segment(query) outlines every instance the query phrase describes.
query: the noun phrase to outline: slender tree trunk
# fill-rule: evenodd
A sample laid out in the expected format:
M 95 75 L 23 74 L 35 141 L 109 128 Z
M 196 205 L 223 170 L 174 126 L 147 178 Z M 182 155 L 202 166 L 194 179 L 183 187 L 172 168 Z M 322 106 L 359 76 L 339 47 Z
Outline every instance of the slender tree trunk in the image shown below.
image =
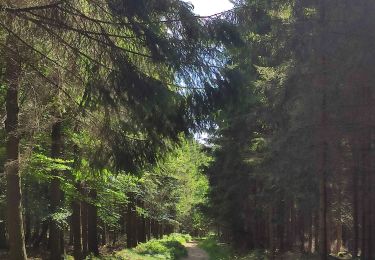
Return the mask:
M 269 247 L 271 255 L 271 259 L 273 260 L 275 257 L 275 249 L 274 236 L 273 213 L 273 209 L 272 206 L 269 210 L 268 217 L 269 237 Z
M 341 250 L 343 243 L 343 232 L 342 216 L 341 209 L 342 205 L 342 202 L 340 186 L 338 185 L 337 189 L 338 191 L 338 199 L 337 203 L 338 205 L 337 216 L 338 222 L 336 228 L 336 253 L 339 253 Z
M 21 69 L 21 65 L 16 59 L 16 55 L 9 54 L 6 58 L 6 68 L 4 76 L 4 79 L 7 85 L 6 102 L 6 119 L 5 123 L 6 143 L 6 160 L 5 167 L 6 181 L 7 227 L 9 238 L 9 255 L 11 260 L 27 260 L 26 252 L 23 225 L 22 206 L 21 179 L 19 169 L 19 145 L 20 139 L 18 130 L 19 128 L 18 116 L 19 112 L 18 100 L 19 84 Z M 6 43 L 11 51 L 18 51 L 13 49 L 16 44 L 17 40 L 9 36 Z
M 24 194 L 23 193 L 24 201 L 25 220 L 25 243 L 26 245 L 30 243 L 31 233 L 31 219 L 29 201 L 28 194 L 28 189 L 27 185 L 25 185 Z
M 39 249 L 40 245 L 42 242 L 46 243 L 47 238 L 47 234 L 49 227 L 49 221 L 45 220 L 44 220 L 42 224 L 42 228 L 40 234 L 38 234 L 38 237 L 34 240 L 33 244 L 33 248 L 35 249 Z
M 40 222 L 39 220 L 35 222 L 34 225 L 33 236 L 32 234 L 31 241 L 30 241 L 33 245 L 34 243 L 38 237 L 39 236 L 40 228 Z
M 314 218 L 314 253 L 319 252 L 319 214 L 317 213 L 315 213 Z
M 299 230 L 300 246 L 300 250 L 301 252 L 305 252 L 305 222 L 303 213 L 300 210 L 299 219 Z
M 77 198 L 73 200 L 72 205 L 72 216 L 71 220 L 72 222 L 71 229 L 72 227 L 73 241 L 73 255 L 75 259 L 75 260 L 79 260 L 83 259 L 82 237 L 81 220 L 81 203 L 78 198 Z M 76 187 L 79 192 L 81 188 L 79 184 Z
M 320 206 L 319 212 L 320 220 L 319 226 L 320 230 L 319 233 L 320 237 L 319 240 L 320 244 L 319 246 L 321 259 L 326 260 L 328 256 L 328 251 L 327 230 L 327 197 L 326 176 L 326 172 L 324 168 L 321 172 L 319 188 Z M 327 144 L 323 144 L 323 165 L 327 164 L 326 163 L 327 157 Z
M 50 259 L 53 260 L 63 259 L 63 249 L 61 244 L 62 231 L 57 222 L 53 220 L 50 223 L 50 238 L 51 252 Z M 51 208 L 51 212 L 54 213 L 58 211 L 61 206 L 61 202 L 62 194 L 60 188 L 60 182 L 59 177 L 60 173 L 55 170 L 51 173 L 54 177 L 51 182 L 50 188 Z M 51 154 L 52 158 L 61 158 L 62 142 L 62 123 L 60 117 L 56 120 L 58 121 L 53 124 L 51 138 L 52 136 Z
M 146 221 L 144 216 L 138 215 L 137 216 L 138 228 L 137 233 L 138 239 L 138 243 L 142 243 L 146 242 Z M 140 200 L 138 203 L 139 207 L 143 207 L 143 204 Z
M 72 221 L 72 217 L 70 217 L 69 226 L 69 243 L 68 241 L 69 246 L 74 246 L 74 238 L 73 229 L 72 225 L 73 225 Z
M 101 243 L 103 246 L 107 244 L 107 228 L 105 223 L 103 222 L 102 230 Z
M 354 162 L 355 165 L 352 172 L 353 195 L 353 231 L 354 235 L 353 240 L 354 238 L 353 249 L 353 256 L 357 256 L 358 255 L 359 241 L 359 216 L 358 195 L 358 178 L 361 176 L 358 176 L 358 168 L 359 163 L 356 155 L 355 154 L 354 159 L 355 157 Z M 354 153 L 356 154 L 357 152 L 355 149 Z
M 4 221 L 0 221 L 0 249 L 5 249 L 7 247 L 6 234 L 5 222 Z
M 136 224 L 136 219 L 135 214 L 136 214 L 135 210 L 136 210 L 134 202 L 134 200 L 130 195 L 129 200 L 127 212 L 126 227 L 127 242 L 127 246 L 128 248 L 132 248 L 136 246 L 137 245 L 136 228 L 137 222 Z
M 83 254 L 85 257 L 88 253 L 88 205 L 86 201 L 82 201 L 81 206 L 81 216 L 82 222 L 81 220 L 82 226 L 82 244 Z M 82 195 L 84 195 L 84 188 L 82 191 Z
M 95 204 L 94 204 L 97 198 L 97 193 L 95 189 L 91 189 L 89 192 L 90 203 L 88 205 L 88 252 L 93 254 L 96 256 L 100 255 L 99 254 L 98 239 L 97 224 L 97 208 Z
M 147 217 L 146 224 L 146 236 L 147 240 L 150 240 L 151 238 L 151 220 L 148 218 Z M 219 235 L 218 237 L 220 237 Z
M 313 238 L 313 214 L 310 218 L 309 216 L 309 228 L 308 233 L 309 231 L 308 238 L 308 253 L 312 253 L 312 250 L 313 246 L 312 248 Z

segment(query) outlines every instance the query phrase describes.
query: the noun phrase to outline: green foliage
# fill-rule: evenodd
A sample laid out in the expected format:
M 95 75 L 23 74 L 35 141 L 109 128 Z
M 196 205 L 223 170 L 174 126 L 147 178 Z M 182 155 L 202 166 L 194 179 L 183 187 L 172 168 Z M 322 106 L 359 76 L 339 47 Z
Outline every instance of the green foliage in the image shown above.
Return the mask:
M 219 244 L 219 243 L 216 237 L 211 235 L 210 237 L 204 238 L 200 240 L 198 246 L 203 249 L 208 253 L 209 257 L 210 260 L 231 260 L 232 254 L 232 250 L 228 246 L 223 244 Z
M 178 259 L 182 257 L 187 255 L 187 249 L 182 245 L 192 238 L 185 235 L 177 234 L 173 234 L 169 236 L 165 236 L 161 239 L 157 240 L 153 239 L 145 243 L 139 245 L 133 250 L 137 253 L 143 255 L 148 255 L 160 257 L 161 256 L 166 258 L 164 259 Z
M 51 171 L 72 171 L 72 166 L 73 160 L 66 160 L 58 158 L 52 158 L 43 154 L 39 153 L 33 153 L 27 162 L 25 172 L 31 172 L 33 177 L 41 181 L 47 182 L 56 177 L 51 175 Z M 62 179 L 63 181 L 65 177 L 57 177 Z

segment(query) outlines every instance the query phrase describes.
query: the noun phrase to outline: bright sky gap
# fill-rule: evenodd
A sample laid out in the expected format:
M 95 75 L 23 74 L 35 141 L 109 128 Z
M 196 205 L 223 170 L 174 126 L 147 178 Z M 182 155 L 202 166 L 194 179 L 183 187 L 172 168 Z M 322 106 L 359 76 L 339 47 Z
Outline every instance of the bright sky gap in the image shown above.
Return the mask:
M 191 2 L 194 6 L 194 10 L 196 14 L 204 16 L 207 16 L 222 12 L 233 8 L 233 4 L 230 1 L 226 0 L 186 0 L 186 2 Z

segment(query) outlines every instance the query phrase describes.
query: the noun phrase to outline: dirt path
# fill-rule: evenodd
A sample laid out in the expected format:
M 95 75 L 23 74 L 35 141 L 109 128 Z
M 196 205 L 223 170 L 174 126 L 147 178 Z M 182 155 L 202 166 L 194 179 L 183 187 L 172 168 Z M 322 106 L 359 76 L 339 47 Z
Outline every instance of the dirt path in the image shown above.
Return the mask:
M 209 258 L 207 253 L 203 250 L 199 248 L 196 242 L 190 242 L 185 245 L 188 251 L 188 256 L 182 259 L 185 260 L 208 260 Z

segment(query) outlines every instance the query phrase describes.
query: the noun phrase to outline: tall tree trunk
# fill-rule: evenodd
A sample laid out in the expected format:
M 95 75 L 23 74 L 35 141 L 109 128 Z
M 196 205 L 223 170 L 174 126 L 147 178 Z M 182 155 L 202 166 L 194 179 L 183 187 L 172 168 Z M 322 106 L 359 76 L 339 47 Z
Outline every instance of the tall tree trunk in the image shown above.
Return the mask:
M 321 172 L 319 188 L 320 205 L 319 208 L 319 220 L 320 218 L 319 225 L 319 236 L 320 234 L 319 243 L 320 255 L 322 260 L 326 260 L 328 256 L 328 252 L 327 229 L 327 198 L 326 175 L 326 170 L 322 168 Z M 327 145 L 325 142 L 323 145 L 323 158 L 323 162 L 324 168 L 325 168 L 327 157 Z
M 51 252 L 50 259 L 53 260 L 63 259 L 63 249 L 61 245 L 61 241 L 62 231 L 58 224 L 53 219 L 50 223 L 50 250 Z M 50 187 L 51 211 L 51 213 L 55 213 L 60 209 L 61 205 L 61 200 L 62 194 L 60 188 L 59 171 L 53 170 L 52 174 L 54 178 L 52 179 Z M 52 131 L 51 135 L 52 139 L 51 150 L 51 154 L 52 158 L 61 158 L 62 144 L 62 123 L 60 118 L 58 117 L 56 122 L 52 125 Z
M 0 221 L 0 249 L 5 249 L 7 247 L 6 234 L 5 222 L 4 221 Z
M 88 253 L 88 205 L 87 201 L 82 201 L 81 206 L 81 214 L 82 232 L 82 246 L 83 254 L 85 257 Z M 85 189 L 82 189 L 82 195 L 84 195 L 85 191 Z
M 340 186 L 338 185 L 337 184 L 338 197 L 337 206 L 338 204 L 337 216 L 338 222 L 336 225 L 336 253 L 338 253 L 340 252 L 343 245 L 343 230 L 342 215 L 341 210 L 342 206 L 342 202 Z
M 356 150 L 352 152 L 355 154 L 354 159 L 354 166 L 352 171 L 352 175 L 353 195 L 353 234 L 353 240 L 354 238 L 353 245 L 353 254 L 355 258 L 358 254 L 359 242 L 359 216 L 358 195 L 358 180 L 360 176 L 358 174 L 359 165 L 357 153 L 357 148 Z
M 11 260 L 23 260 L 27 259 L 24 238 L 22 206 L 21 179 L 19 169 L 19 145 L 20 139 L 18 130 L 19 128 L 18 116 L 19 112 L 18 100 L 19 84 L 21 70 L 21 66 L 17 59 L 15 54 L 9 54 L 6 58 L 6 67 L 4 77 L 4 79 L 7 85 L 6 102 L 6 119 L 5 123 L 6 145 L 6 159 L 5 168 L 6 180 L 7 228 L 9 236 L 9 255 Z M 7 45 L 11 51 L 18 51 L 13 49 L 16 44 L 17 40 L 12 37 L 8 37 L 7 41 Z
M 103 246 L 107 244 L 107 228 L 105 223 L 103 221 L 102 226 L 102 230 L 101 243 Z
M 28 194 L 28 188 L 26 184 L 24 188 L 24 192 L 23 196 L 24 198 L 25 224 L 25 243 L 26 245 L 30 243 L 31 233 L 31 221 L 30 208 Z
M 315 253 L 319 252 L 319 215 L 320 214 L 316 213 L 314 215 L 314 251 Z
M 304 216 L 302 211 L 300 211 L 299 214 L 299 231 L 300 247 L 300 251 L 304 253 L 305 251 L 305 221 Z
M 136 222 L 136 216 L 135 218 L 136 212 L 135 213 L 136 210 L 134 200 L 132 196 L 130 194 L 129 199 L 127 213 L 126 226 L 127 246 L 128 248 L 132 248 L 136 246 L 137 245 L 136 228 L 137 223 Z
M 275 241 L 274 236 L 273 213 L 273 209 L 272 206 L 269 210 L 268 215 L 268 220 L 269 234 L 268 232 L 269 238 L 269 250 L 270 248 L 271 259 L 275 259 Z
M 319 183 L 319 233 L 319 247 L 321 260 L 327 260 L 328 254 L 327 227 L 327 180 L 328 158 L 328 148 L 327 127 L 328 123 L 327 100 L 327 87 L 328 83 L 327 76 L 327 59 L 325 51 L 327 42 L 325 27 L 327 22 L 326 19 L 326 0 L 319 0 L 319 24 L 322 29 L 319 46 L 318 65 L 320 70 L 320 74 L 318 77 L 318 88 L 322 94 L 320 122 L 319 143 L 320 154 Z
M 371 147 L 370 131 L 366 128 L 362 137 L 363 138 L 362 143 L 362 190 L 363 188 L 362 197 L 363 216 L 362 225 L 362 240 L 361 257 L 364 259 L 371 259 L 371 201 L 370 196 L 371 198 L 371 182 L 370 184 L 371 179 L 370 177 L 371 173 L 370 169 L 371 165 L 370 151 Z
M 146 221 L 144 216 L 142 215 L 137 215 L 137 220 L 138 224 L 137 237 L 138 243 L 142 243 L 146 242 Z M 143 207 L 143 203 L 140 201 L 138 201 L 138 205 L 139 207 Z
M 99 254 L 98 239 L 97 224 L 97 208 L 95 204 L 94 204 L 96 200 L 97 196 L 97 193 L 95 189 L 91 189 L 89 192 L 90 203 L 88 205 L 88 252 L 93 254 L 96 256 L 100 255 Z
M 151 239 L 151 219 L 147 218 L 146 223 L 146 239 L 149 240 Z M 218 237 L 220 237 L 219 235 Z
M 34 240 L 33 244 L 33 248 L 35 249 L 39 249 L 40 245 L 41 242 L 46 243 L 47 238 L 47 234 L 49 227 L 49 221 L 45 220 L 44 220 L 42 224 L 42 228 L 40 234 L 38 234 L 38 237 Z
M 73 241 L 73 255 L 75 259 L 75 260 L 79 260 L 83 259 L 82 237 L 81 220 L 81 203 L 78 198 L 75 198 L 72 203 L 72 216 L 71 220 L 72 222 L 71 229 L 72 227 Z M 78 191 L 82 190 L 79 184 L 76 187 Z
M 312 214 L 309 218 L 309 228 L 308 233 L 309 231 L 308 238 L 308 253 L 312 253 L 312 249 L 313 237 L 313 216 Z

